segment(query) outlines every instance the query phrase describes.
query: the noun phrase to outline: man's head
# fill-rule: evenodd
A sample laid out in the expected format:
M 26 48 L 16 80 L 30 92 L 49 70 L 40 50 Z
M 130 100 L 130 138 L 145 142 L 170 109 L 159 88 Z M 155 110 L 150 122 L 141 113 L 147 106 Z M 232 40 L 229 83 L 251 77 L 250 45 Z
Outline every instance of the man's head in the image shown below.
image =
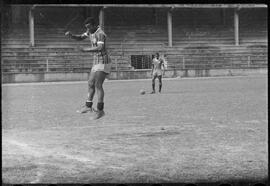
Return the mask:
M 87 29 L 90 33 L 94 33 L 97 29 L 97 25 L 98 26 L 95 21 L 94 18 L 90 17 L 88 17 L 84 22 L 84 24 Z
M 159 53 L 156 53 L 155 56 L 158 60 L 159 57 Z

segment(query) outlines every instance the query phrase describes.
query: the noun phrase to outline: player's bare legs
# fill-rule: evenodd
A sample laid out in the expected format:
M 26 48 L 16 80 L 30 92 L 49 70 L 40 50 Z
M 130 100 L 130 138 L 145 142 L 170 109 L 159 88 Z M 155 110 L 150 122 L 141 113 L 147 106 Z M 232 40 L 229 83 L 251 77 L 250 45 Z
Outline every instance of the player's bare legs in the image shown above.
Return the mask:
M 105 72 L 101 71 L 97 71 L 96 73 L 95 71 L 95 89 L 97 93 L 98 98 L 97 109 L 96 115 L 95 115 L 93 119 L 98 119 L 103 116 L 104 116 L 105 112 L 103 111 L 104 107 L 104 93 L 103 84 L 107 74 Z
M 157 76 L 155 75 L 153 75 L 152 82 L 152 90 L 151 94 L 154 94 L 155 92 L 155 80 Z
M 162 83 L 162 76 L 160 76 L 162 75 L 158 76 L 159 82 L 159 93 L 161 93 Z
M 94 98 L 95 90 L 95 72 L 91 72 L 90 75 L 88 82 L 88 97 L 87 101 L 92 102 L 93 98 Z
M 80 113 L 86 113 L 90 111 L 90 112 L 92 111 L 92 107 L 93 103 L 92 101 L 94 97 L 95 91 L 95 72 L 90 72 L 90 76 L 88 82 L 88 97 L 86 101 L 85 106 L 81 109 Z

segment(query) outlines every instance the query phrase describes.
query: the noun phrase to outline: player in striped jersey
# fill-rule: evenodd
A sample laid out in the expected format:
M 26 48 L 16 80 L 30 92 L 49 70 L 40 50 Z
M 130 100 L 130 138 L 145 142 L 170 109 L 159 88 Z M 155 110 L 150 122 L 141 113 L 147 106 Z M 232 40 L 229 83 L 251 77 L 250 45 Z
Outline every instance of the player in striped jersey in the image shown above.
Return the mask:
M 64 34 L 71 38 L 79 41 L 84 39 L 89 38 L 91 47 L 83 48 L 80 49 L 84 52 L 89 52 L 93 53 L 94 60 L 90 75 L 88 82 L 88 97 L 86 101 L 85 105 L 80 112 L 81 113 L 93 112 L 94 111 L 95 115 L 94 115 L 93 119 L 98 119 L 105 115 L 104 108 L 104 94 L 103 83 L 106 77 L 110 73 L 111 67 L 111 61 L 106 48 L 106 35 L 103 31 L 95 22 L 93 18 L 90 17 L 85 20 L 84 24 L 86 28 L 86 32 L 80 35 L 75 35 L 68 31 Z M 92 109 L 93 102 L 93 98 L 96 91 L 97 92 L 98 100 L 97 106 L 97 110 Z

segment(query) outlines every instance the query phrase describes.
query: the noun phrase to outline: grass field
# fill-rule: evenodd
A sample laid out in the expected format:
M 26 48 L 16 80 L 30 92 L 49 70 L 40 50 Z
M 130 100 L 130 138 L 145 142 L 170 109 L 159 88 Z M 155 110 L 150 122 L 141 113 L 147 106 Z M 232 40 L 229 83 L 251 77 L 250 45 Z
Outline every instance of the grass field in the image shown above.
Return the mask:
M 2 86 L 2 181 L 8 183 L 103 183 L 112 182 L 116 183 L 125 182 L 210 182 L 231 180 L 259 180 L 267 178 L 268 166 L 268 157 L 267 76 L 252 76 L 248 77 L 186 79 L 172 79 L 163 81 L 163 93 L 139 95 L 140 88 L 151 92 L 151 80 L 129 81 L 106 81 L 104 85 L 105 93 L 105 117 L 95 121 L 90 120 L 90 114 L 79 114 L 75 111 L 84 104 L 87 91 L 87 83 L 40 83 Z

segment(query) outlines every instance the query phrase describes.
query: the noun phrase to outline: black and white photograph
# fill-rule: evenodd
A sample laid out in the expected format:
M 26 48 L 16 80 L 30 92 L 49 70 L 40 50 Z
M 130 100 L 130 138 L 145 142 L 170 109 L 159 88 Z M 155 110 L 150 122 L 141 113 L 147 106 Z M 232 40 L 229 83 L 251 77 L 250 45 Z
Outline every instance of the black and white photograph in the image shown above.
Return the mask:
M 44 3 L 40 4 L 21 4 L 3 3 L 1 14 L 1 80 L 2 152 L 2 184 L 76 184 L 102 184 L 134 186 L 140 184 L 167 186 L 171 184 L 182 186 L 204 186 L 208 185 L 227 186 L 264 186 L 268 185 L 268 14 L 268 4 L 100 4 L 49 4 Z

